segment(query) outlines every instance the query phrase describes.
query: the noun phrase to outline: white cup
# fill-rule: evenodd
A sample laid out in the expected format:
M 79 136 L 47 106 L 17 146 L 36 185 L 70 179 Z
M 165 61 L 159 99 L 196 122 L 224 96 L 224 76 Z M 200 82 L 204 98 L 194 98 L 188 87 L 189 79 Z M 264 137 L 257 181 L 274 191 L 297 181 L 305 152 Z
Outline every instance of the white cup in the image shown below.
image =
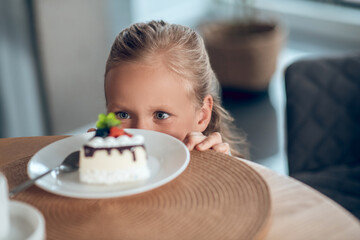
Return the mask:
M 9 233 L 10 229 L 10 219 L 9 208 L 8 189 L 7 180 L 5 176 L 0 172 L 0 239 L 6 239 Z
M 39 210 L 28 204 L 18 201 L 13 200 L 9 201 L 8 194 L 8 188 L 7 181 L 4 175 L 0 171 L 0 240 L 15 239 L 38 240 L 42 240 L 46 238 L 45 229 L 45 221 L 43 216 Z
M 45 221 L 43 216 L 40 211 L 28 204 L 18 201 L 11 200 L 10 203 L 10 208 L 11 224 L 9 236 L 9 239 L 16 239 L 37 240 L 45 240 Z

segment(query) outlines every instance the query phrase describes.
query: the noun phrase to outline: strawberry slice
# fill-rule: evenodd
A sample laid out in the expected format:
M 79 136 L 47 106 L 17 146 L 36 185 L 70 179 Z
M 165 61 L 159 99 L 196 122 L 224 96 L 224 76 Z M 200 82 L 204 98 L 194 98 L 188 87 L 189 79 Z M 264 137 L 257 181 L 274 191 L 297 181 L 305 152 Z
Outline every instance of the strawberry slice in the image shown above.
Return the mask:
M 111 127 L 110 130 L 109 136 L 116 137 L 118 137 L 125 134 L 124 130 L 121 128 L 115 127 Z
M 133 135 L 127 132 L 125 132 L 123 128 L 115 127 L 111 127 L 109 133 L 109 135 L 107 136 L 118 137 L 123 135 L 127 135 L 129 137 L 133 137 Z
M 124 131 L 124 134 L 128 136 L 129 137 L 133 137 L 133 135 Z

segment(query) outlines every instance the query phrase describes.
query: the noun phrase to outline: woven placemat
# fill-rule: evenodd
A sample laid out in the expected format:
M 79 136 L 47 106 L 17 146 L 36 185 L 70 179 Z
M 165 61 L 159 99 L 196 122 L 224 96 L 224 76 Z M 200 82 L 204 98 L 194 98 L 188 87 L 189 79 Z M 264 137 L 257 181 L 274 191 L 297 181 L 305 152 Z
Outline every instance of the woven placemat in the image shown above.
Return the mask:
M 192 151 L 190 165 L 179 177 L 167 184 L 151 191 L 127 197 L 95 200 L 77 199 L 59 196 L 46 192 L 35 186 L 17 195 L 14 199 L 32 204 L 43 213 L 46 221 L 47 239 L 208 239 L 258 239 L 265 236 L 269 223 L 271 206 L 269 190 L 264 180 L 251 168 L 243 162 L 230 156 L 212 151 L 202 152 Z M 26 179 L 26 165 L 30 157 L 17 160 L 0 168 L 3 173 L 7 176 L 10 188 Z

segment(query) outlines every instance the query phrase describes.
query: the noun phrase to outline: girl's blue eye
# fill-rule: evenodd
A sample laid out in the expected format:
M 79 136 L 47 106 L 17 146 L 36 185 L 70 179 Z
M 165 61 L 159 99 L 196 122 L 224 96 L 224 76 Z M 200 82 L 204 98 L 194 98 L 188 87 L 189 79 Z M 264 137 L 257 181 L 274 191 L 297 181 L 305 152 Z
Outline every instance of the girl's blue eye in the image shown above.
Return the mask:
M 155 118 L 161 120 L 169 118 L 171 116 L 167 113 L 163 112 L 160 111 L 155 113 Z
M 129 119 L 130 117 L 130 115 L 128 113 L 124 112 L 117 112 L 116 115 L 119 119 Z

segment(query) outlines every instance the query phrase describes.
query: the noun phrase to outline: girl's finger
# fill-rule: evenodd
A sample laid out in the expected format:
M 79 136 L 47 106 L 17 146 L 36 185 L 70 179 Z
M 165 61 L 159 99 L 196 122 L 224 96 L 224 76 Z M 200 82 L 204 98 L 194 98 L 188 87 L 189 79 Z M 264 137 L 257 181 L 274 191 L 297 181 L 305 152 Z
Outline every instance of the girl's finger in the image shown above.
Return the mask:
M 230 155 L 230 147 L 228 143 L 219 143 L 221 144 L 217 144 L 212 147 L 212 149 L 216 151 L 217 152 L 225 153 L 226 154 Z
M 187 147 L 189 150 L 189 151 L 193 150 L 196 145 L 200 143 L 206 139 L 206 135 L 205 137 L 201 132 L 191 132 L 189 133 L 188 133 L 183 142 Z
M 87 132 L 93 132 L 97 130 L 94 128 L 90 128 L 90 130 L 89 128 Z
M 200 143 L 196 145 L 196 149 L 201 151 L 206 150 L 211 148 L 216 144 L 222 143 L 222 138 L 220 133 L 219 132 L 215 132 L 211 134 L 205 139 Z

